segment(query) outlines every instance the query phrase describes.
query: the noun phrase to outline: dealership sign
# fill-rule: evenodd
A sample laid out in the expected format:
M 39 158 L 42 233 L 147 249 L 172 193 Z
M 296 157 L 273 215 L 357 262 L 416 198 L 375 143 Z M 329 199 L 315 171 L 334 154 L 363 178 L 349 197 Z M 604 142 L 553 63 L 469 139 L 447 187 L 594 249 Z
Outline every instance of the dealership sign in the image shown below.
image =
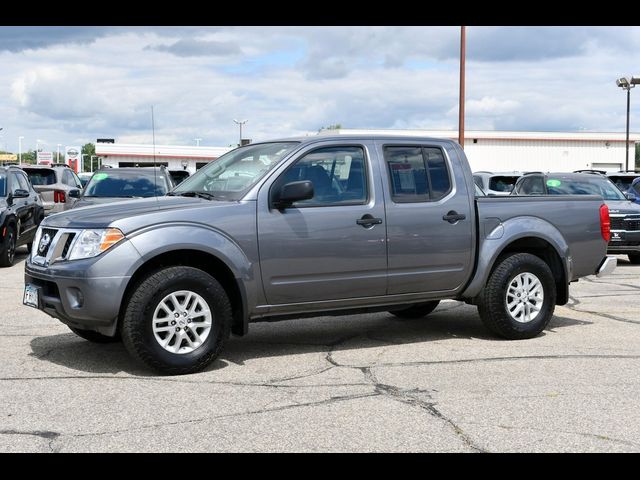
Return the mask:
M 16 154 L 0 154 L 0 161 L 15 161 L 19 158 L 18 157 Z
M 41 164 L 50 165 L 53 161 L 53 152 L 42 151 L 38 151 L 37 154 L 37 164 Z
M 67 164 L 77 173 L 82 171 L 82 164 L 81 147 L 77 146 L 68 146 L 65 150 L 65 163 Z

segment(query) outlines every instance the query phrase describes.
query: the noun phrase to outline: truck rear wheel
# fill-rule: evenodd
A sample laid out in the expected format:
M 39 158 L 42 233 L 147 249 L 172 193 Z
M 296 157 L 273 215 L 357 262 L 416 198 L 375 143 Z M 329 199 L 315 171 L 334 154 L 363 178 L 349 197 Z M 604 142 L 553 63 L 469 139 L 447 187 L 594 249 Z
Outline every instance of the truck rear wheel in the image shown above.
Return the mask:
M 203 369 L 217 357 L 230 333 L 232 315 L 230 302 L 224 289 L 215 278 L 199 269 L 183 266 L 163 268 L 151 274 L 137 285 L 126 306 L 121 330 L 124 345 L 131 355 L 151 368 L 163 374 L 175 375 L 193 373 Z
M 410 319 L 421 318 L 426 316 L 432 312 L 438 305 L 440 301 L 438 300 L 412 305 L 411 307 L 405 308 L 398 310 L 392 310 L 388 312 L 400 318 Z
M 556 302 L 556 291 L 554 278 L 548 265 L 538 257 L 527 253 L 517 253 L 503 258 L 491 274 L 478 300 L 478 308 L 481 319 L 487 328 L 496 334 L 507 339 L 523 339 L 535 337 L 546 328 L 553 315 Z

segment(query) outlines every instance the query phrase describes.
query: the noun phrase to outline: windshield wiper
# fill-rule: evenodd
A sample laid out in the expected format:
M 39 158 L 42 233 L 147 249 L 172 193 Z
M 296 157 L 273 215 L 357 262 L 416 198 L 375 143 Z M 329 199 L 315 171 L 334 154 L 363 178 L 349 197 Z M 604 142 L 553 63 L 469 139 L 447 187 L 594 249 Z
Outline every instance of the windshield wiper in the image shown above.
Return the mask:
M 195 197 L 203 198 L 208 200 L 212 200 L 217 197 L 209 192 L 199 191 L 187 191 L 183 192 L 170 192 L 166 195 L 172 196 L 176 196 Z

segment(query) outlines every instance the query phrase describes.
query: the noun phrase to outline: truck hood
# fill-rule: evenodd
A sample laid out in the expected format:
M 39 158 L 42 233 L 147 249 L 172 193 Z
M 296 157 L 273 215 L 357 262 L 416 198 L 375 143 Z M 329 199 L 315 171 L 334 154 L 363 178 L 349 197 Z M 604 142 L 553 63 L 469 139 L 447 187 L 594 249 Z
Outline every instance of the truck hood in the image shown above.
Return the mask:
M 159 223 L 187 220 L 191 218 L 198 219 L 198 213 L 192 213 L 194 209 L 216 209 L 235 206 L 238 202 L 217 201 L 191 197 L 164 196 L 145 199 L 133 199 L 73 209 L 47 217 L 41 224 L 45 227 L 62 228 L 104 228 L 110 226 L 120 228 L 125 234 L 143 227 Z M 182 210 L 186 210 L 190 213 L 177 213 Z
M 112 203 L 140 199 L 140 197 L 134 198 L 112 197 L 81 197 L 73 206 L 74 209 L 90 206 L 99 205 L 107 203 Z
M 640 214 L 640 205 L 630 201 L 626 200 L 606 200 L 605 202 L 609 209 L 609 214 Z

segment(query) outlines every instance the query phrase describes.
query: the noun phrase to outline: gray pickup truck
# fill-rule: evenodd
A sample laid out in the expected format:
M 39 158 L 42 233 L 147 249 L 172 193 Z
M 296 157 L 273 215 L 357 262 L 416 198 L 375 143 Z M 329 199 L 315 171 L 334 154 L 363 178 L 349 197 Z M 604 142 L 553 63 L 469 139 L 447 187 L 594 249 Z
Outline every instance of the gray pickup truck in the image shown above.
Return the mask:
M 387 311 L 399 317 L 423 318 L 445 298 L 477 304 L 482 321 L 493 333 L 511 340 L 534 337 L 548 325 L 556 305 L 568 302 L 568 285 L 582 276 L 608 273 L 616 267 L 616 257 L 606 257 L 609 228 L 608 210 L 600 196 L 569 196 L 553 198 L 476 197 L 472 173 L 462 149 L 453 141 L 429 138 L 343 135 L 295 138 L 247 145 L 231 151 L 181 183 L 167 196 L 84 208 L 47 217 L 38 230 L 31 255 L 26 261 L 23 303 L 42 310 L 68 325 L 77 335 L 97 343 L 121 339 L 130 354 L 163 374 L 183 374 L 200 370 L 218 356 L 229 334 L 246 335 L 249 322 L 326 315 L 345 315 L 358 312 Z

